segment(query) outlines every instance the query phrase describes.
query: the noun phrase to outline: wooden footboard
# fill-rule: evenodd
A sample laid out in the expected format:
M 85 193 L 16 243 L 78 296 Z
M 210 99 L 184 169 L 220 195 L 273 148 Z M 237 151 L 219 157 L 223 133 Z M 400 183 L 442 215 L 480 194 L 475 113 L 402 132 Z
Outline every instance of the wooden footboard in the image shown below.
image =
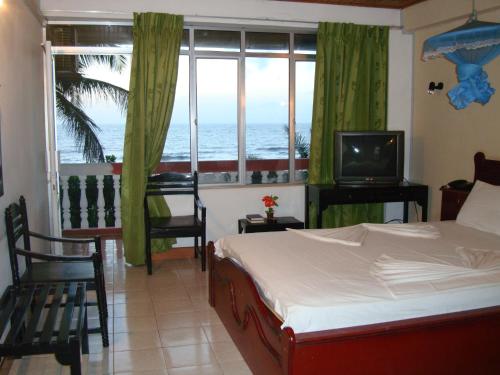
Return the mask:
M 264 304 L 261 299 L 250 275 L 243 269 L 229 258 L 222 259 L 215 256 L 213 243 L 208 243 L 209 263 L 210 304 L 214 307 L 238 348 L 254 374 L 283 374 L 282 365 L 282 348 L 280 342 L 281 322 Z
M 263 375 L 280 374 L 284 375 L 369 374 L 500 374 L 500 307 L 496 307 L 394 322 L 308 333 L 295 334 L 291 328 L 280 329 L 281 322 L 262 301 L 250 275 L 232 260 L 215 256 L 213 243 L 209 243 L 210 301 L 254 374 Z

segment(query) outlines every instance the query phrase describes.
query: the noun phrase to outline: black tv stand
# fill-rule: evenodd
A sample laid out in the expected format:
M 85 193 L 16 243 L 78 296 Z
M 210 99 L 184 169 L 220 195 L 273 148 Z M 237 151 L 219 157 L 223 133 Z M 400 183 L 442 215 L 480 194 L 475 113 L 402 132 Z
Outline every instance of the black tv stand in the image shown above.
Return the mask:
M 398 184 L 386 185 L 375 184 L 351 186 L 347 185 L 325 184 L 313 184 L 305 186 L 305 222 L 306 228 L 309 228 L 309 207 L 311 203 L 315 204 L 317 208 L 317 227 L 322 228 L 322 213 L 329 205 L 364 203 L 373 203 L 404 202 L 404 212 L 403 221 L 408 223 L 408 203 L 413 200 L 422 207 L 422 221 L 427 221 L 428 187 L 429 186 L 410 182 L 402 182 Z
M 355 188 L 374 187 L 393 187 L 401 185 L 399 184 L 401 183 L 385 182 L 366 182 L 358 183 L 353 182 L 349 183 L 338 183 L 334 184 L 336 185 L 343 188 Z

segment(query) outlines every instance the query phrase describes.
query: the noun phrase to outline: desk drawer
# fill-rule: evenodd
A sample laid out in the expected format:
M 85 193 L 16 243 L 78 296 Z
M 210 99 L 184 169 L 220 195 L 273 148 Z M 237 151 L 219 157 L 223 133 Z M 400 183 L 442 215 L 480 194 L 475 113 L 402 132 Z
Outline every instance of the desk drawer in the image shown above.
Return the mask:
M 408 189 L 384 189 L 376 192 L 376 196 L 379 201 L 388 202 L 398 202 L 407 200 L 408 201 L 416 201 L 421 199 L 421 198 L 426 196 L 427 192 L 426 190 Z
M 367 189 L 363 188 L 355 189 L 337 190 L 334 195 L 325 196 L 323 199 L 331 204 L 368 203 L 399 202 L 407 200 L 408 201 L 419 200 L 426 195 L 426 190 L 410 189 L 402 189 L 387 187 L 382 188 L 381 187 Z
M 361 188 L 359 189 L 354 189 L 344 190 L 340 189 L 335 192 L 335 195 L 326 195 L 322 200 L 334 203 L 362 203 L 373 202 L 376 198 L 376 194 L 371 190 Z

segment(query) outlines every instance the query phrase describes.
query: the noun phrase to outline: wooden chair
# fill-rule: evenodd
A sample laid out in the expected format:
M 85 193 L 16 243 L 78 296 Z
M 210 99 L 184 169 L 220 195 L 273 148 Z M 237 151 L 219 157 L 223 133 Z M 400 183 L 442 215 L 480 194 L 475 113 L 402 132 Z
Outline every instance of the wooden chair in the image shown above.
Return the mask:
M 2 319 L 0 323 L 0 356 L 6 356 L 21 357 L 27 355 L 54 354 L 58 362 L 63 365 L 70 365 L 71 375 L 81 375 L 81 353 L 88 354 L 89 350 L 87 319 L 86 288 L 85 283 L 70 282 L 72 283 L 48 283 L 18 287 L 8 286 L 0 301 L 0 315 Z
M 28 221 L 25 198 L 21 196 L 19 202 L 10 204 L 5 211 L 6 228 L 11 267 L 14 287 L 19 287 L 23 285 L 28 285 L 59 282 L 86 282 L 88 290 L 96 290 L 97 303 L 89 303 L 89 305 L 97 304 L 99 312 L 100 327 L 97 331 L 101 332 L 104 347 L 109 346 L 107 323 L 108 316 L 100 238 L 84 239 L 57 238 L 30 231 Z M 95 252 L 89 255 L 77 256 L 51 255 L 49 251 L 43 253 L 31 251 L 31 245 L 30 241 L 31 237 L 51 242 L 78 244 L 95 244 Z M 18 261 L 18 256 L 23 256 L 25 260 L 25 269 L 21 272 Z M 17 245 L 22 237 L 22 245 Z M 94 333 L 97 330 L 89 330 Z
M 197 172 L 190 174 L 185 174 L 170 172 L 149 176 L 144 201 L 145 239 L 146 262 L 148 274 L 152 275 L 151 239 L 165 238 L 194 237 L 194 252 L 195 258 L 201 257 L 202 272 L 206 270 L 206 209 L 199 197 L 198 192 L 198 177 Z M 148 201 L 148 197 L 153 196 L 165 196 L 169 195 L 193 195 L 194 206 L 193 215 L 165 217 L 151 217 L 149 213 Z M 197 237 L 201 237 L 201 249 L 200 249 Z

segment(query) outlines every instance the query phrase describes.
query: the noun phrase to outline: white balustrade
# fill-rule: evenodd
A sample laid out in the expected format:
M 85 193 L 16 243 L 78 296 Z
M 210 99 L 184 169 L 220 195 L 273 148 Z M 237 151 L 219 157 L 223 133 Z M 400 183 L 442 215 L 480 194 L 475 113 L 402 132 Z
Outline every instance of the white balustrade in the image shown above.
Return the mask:
M 112 164 L 104 163 L 100 164 L 60 164 L 60 182 L 62 189 L 62 205 L 63 229 L 71 229 L 71 203 L 69 193 L 69 178 L 76 175 L 79 179 L 80 197 L 80 208 L 81 228 L 89 228 L 89 219 L 88 210 L 89 204 L 86 194 L 88 176 L 95 176 L 97 183 L 97 200 L 96 204 L 97 214 L 97 222 L 98 228 L 106 228 L 105 215 L 104 176 L 112 176 L 114 195 L 113 205 L 115 214 L 115 227 L 121 227 L 121 212 L 120 208 L 121 204 L 120 195 L 120 175 L 114 175 L 112 172 Z
M 114 197 L 114 202 L 113 202 L 115 217 L 115 227 L 121 227 L 121 209 L 120 188 L 120 175 L 113 175 Z
M 86 194 L 86 176 L 77 176 L 79 177 L 80 187 L 80 210 L 81 224 L 81 228 L 87 228 L 89 227 L 88 216 L 88 204 Z
M 88 203 L 86 193 L 86 181 L 88 176 L 95 176 L 97 181 L 97 222 L 98 228 L 106 228 L 105 213 L 104 180 L 105 176 L 112 176 L 114 195 L 113 203 L 115 220 L 114 227 L 121 228 L 121 208 L 120 185 L 120 175 L 113 174 L 113 164 L 109 163 L 101 163 L 97 164 L 61 164 L 59 173 L 62 190 L 62 205 L 63 229 L 71 229 L 71 216 L 72 208 L 69 193 L 69 177 L 78 175 L 81 194 L 80 199 L 80 206 L 81 228 L 89 228 Z M 200 173 L 200 183 L 207 184 L 233 183 L 239 180 L 237 171 L 229 172 L 210 172 Z M 289 172 L 285 170 L 270 171 L 268 166 L 260 171 L 261 179 L 257 182 L 263 184 L 288 182 L 289 178 Z M 307 170 L 302 171 L 295 171 L 297 177 L 300 173 L 301 178 L 307 178 Z M 247 171 L 246 176 L 247 183 L 252 183 L 252 171 Z M 109 206 L 112 202 L 107 202 Z
M 63 225 L 63 229 L 69 229 L 71 228 L 71 224 L 70 217 L 71 217 L 70 210 L 70 202 L 69 197 L 68 182 L 69 176 L 62 176 L 60 177 L 62 189 L 62 207 Z
M 97 189 L 98 193 L 97 204 L 98 225 L 99 229 L 106 226 L 105 219 L 105 203 L 103 191 L 104 191 L 104 176 L 102 175 L 98 175 L 96 176 L 97 182 Z

